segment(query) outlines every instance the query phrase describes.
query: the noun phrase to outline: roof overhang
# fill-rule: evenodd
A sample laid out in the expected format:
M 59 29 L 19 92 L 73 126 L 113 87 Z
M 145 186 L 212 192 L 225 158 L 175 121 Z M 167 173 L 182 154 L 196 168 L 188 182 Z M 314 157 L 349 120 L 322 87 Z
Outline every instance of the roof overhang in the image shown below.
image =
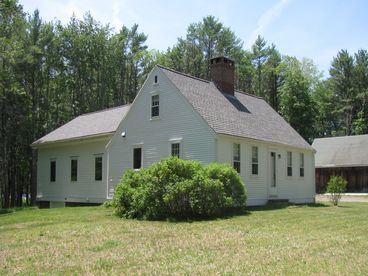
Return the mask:
M 317 168 L 321 169 L 336 168 L 341 168 L 358 167 L 368 167 L 368 164 L 337 164 L 338 165 L 334 164 L 328 164 L 324 165 L 317 165 L 315 166 L 316 170 Z
M 43 142 L 38 140 L 30 145 L 31 147 L 35 149 L 52 146 L 61 146 L 67 144 L 75 144 L 89 142 L 94 142 L 103 141 L 108 139 L 111 138 L 115 131 L 114 132 L 104 133 L 99 134 L 76 137 L 66 139 L 62 139 L 53 141 L 47 141 Z
M 310 146 L 310 148 L 302 147 L 298 147 L 291 145 L 269 141 L 265 139 L 258 139 L 247 137 L 232 135 L 224 133 L 217 132 L 218 135 L 224 137 L 233 137 L 233 138 L 246 140 L 250 142 L 254 141 L 270 145 L 279 146 L 281 146 L 287 148 L 294 148 L 298 150 L 311 152 L 316 153 L 316 150 Z

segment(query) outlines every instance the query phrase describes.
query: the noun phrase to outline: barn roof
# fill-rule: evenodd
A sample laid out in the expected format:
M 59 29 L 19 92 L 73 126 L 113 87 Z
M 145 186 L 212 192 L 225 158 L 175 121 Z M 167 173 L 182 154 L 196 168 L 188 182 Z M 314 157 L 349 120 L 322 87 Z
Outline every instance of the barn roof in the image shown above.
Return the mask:
M 100 136 L 106 134 L 114 133 L 118 127 L 118 126 L 128 111 L 131 105 L 125 105 L 85 114 L 79 116 L 74 119 L 51 132 L 33 143 L 32 146 L 35 146 L 41 144 L 70 140 Z
M 200 79 L 160 66 L 159 66 L 165 74 L 187 99 L 198 113 L 202 116 L 209 125 L 216 133 L 248 138 L 270 142 L 281 144 L 312 150 L 312 148 L 274 109 L 262 98 L 242 92 L 235 92 L 234 96 L 223 93 L 212 82 Z
M 325 138 L 319 138 L 314 140 L 312 147 L 317 151 L 315 157 L 315 167 L 347 167 L 368 166 L 368 135 L 358 135 L 356 136 L 348 136 Z

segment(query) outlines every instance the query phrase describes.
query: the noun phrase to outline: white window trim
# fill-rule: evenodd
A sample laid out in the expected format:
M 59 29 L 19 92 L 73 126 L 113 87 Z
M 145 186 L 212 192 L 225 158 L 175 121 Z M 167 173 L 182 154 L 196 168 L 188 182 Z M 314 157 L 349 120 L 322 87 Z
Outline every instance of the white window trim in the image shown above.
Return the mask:
M 159 84 L 159 76 L 158 75 L 154 75 L 153 80 L 152 86 L 153 85 L 155 86 Z M 157 82 L 155 82 L 155 78 L 157 77 Z
M 49 183 L 52 184 L 57 182 L 57 159 L 55 158 L 50 158 L 49 161 Z M 55 181 L 51 181 L 51 162 L 52 162 L 55 161 Z
M 133 145 L 132 150 L 132 168 L 134 171 L 138 171 L 142 168 L 144 167 L 143 156 L 144 158 L 143 149 L 143 143 L 137 143 Z M 138 169 L 134 169 L 134 149 L 136 149 L 137 148 L 141 148 L 141 167 Z
M 236 170 L 234 167 L 235 162 L 238 162 L 239 164 L 239 170 L 238 174 L 241 174 L 242 171 L 241 166 L 241 150 L 242 152 L 241 147 L 241 143 L 238 143 L 234 142 L 232 146 L 232 167 Z M 239 160 L 235 160 L 235 155 L 234 153 L 235 145 L 239 145 Z
M 172 154 L 172 145 L 177 144 L 179 145 L 179 154 L 178 158 L 182 158 L 182 147 L 181 140 L 179 141 L 169 141 L 171 142 L 170 145 L 169 151 L 169 155 L 170 157 L 174 156 Z
M 160 119 L 160 95 L 159 93 L 155 92 L 156 93 L 152 93 L 150 99 L 150 119 L 151 121 Z M 152 100 L 154 96 L 158 96 L 159 98 L 159 105 L 158 103 L 157 107 L 158 105 L 159 115 L 157 116 L 152 117 L 152 108 L 156 106 L 154 106 L 153 105 Z
M 251 151 L 250 155 L 251 159 L 250 162 L 251 160 L 251 166 L 250 168 L 251 176 L 255 178 L 259 176 L 259 166 L 260 168 L 259 163 L 259 146 L 253 145 L 251 147 Z M 257 162 L 255 163 L 253 161 L 253 148 L 257 148 Z M 253 164 L 258 164 L 257 165 L 257 174 L 253 174 Z
M 70 179 L 70 183 L 78 183 L 79 181 L 79 163 L 78 161 L 79 157 L 77 156 L 71 156 L 70 159 L 70 175 L 69 173 Z M 77 162 L 77 179 L 76 181 L 72 181 L 72 174 L 71 176 L 72 172 L 72 167 L 71 169 L 72 160 L 76 160 Z
M 292 178 L 294 176 L 293 167 L 293 153 L 292 151 L 287 151 L 286 154 L 286 171 L 285 171 L 287 179 L 288 178 Z M 291 154 L 291 175 L 292 176 L 288 175 L 288 153 L 290 152 Z
M 304 179 L 305 177 L 305 154 L 303 153 L 299 153 L 299 172 L 298 174 L 300 178 Z M 303 176 L 300 175 L 300 169 L 303 168 L 303 173 L 304 172 Z M 301 156 L 303 156 L 303 167 L 301 165 Z
M 97 154 L 93 154 L 94 160 L 94 170 L 93 181 L 98 182 L 102 182 L 103 180 L 103 176 L 104 160 L 104 155 L 103 153 L 99 153 Z M 101 180 L 96 180 L 96 158 L 97 158 L 100 157 L 102 158 L 102 175 Z

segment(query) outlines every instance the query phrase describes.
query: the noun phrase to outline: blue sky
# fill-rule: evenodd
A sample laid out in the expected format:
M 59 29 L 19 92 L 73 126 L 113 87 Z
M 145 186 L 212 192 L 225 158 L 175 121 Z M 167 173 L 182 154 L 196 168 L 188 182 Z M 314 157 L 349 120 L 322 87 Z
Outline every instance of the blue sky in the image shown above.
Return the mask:
M 154 1 L 142 0 L 131 1 L 121 0 L 102 1 L 74 0 L 20 0 L 19 3 L 24 7 L 24 11 L 32 13 L 34 9 L 38 8 L 43 19 L 49 21 L 55 18 L 59 19 L 62 23 L 67 23 L 73 12 L 79 19 L 89 10 L 94 18 L 104 24 L 109 24 L 117 30 L 123 25 L 130 27 L 135 23 L 139 24 L 140 31 L 148 34 L 147 46 L 160 50 L 164 50 L 173 45 L 179 36 L 185 36 L 187 27 L 191 23 L 200 21 L 204 16 L 213 15 L 219 19 L 224 25 L 231 28 L 244 42 L 244 47 L 249 48 L 258 34 L 262 35 L 270 43 L 274 43 L 281 53 L 291 55 L 300 58 L 307 57 L 313 59 L 320 69 L 326 74 L 332 59 L 340 49 L 347 49 L 352 53 L 362 48 L 368 49 L 368 22 L 367 18 L 368 1 L 364 0 L 265 0 L 261 1 L 239 0 L 220 1 L 216 0 L 190 0 L 182 1 L 158 0 Z

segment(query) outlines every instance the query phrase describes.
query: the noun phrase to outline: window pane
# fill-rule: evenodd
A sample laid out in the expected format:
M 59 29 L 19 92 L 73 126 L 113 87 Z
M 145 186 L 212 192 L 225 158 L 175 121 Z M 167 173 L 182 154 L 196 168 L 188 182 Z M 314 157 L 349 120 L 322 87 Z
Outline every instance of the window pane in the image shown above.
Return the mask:
M 239 173 L 240 173 L 240 162 L 238 161 L 234 161 L 233 164 L 234 169 Z
M 240 153 L 241 155 L 240 150 L 240 144 L 234 143 L 233 146 L 233 166 L 235 170 L 239 173 L 240 173 Z
M 134 148 L 133 155 L 133 169 L 140 169 L 141 167 L 141 163 L 142 159 L 141 161 L 142 156 L 141 155 L 142 153 L 141 148 Z
M 292 153 L 291 152 L 287 152 L 287 166 L 290 167 L 292 166 Z
M 159 116 L 159 106 L 153 106 L 151 112 L 151 117 L 155 117 Z
M 180 157 L 180 144 L 178 143 L 174 143 L 176 144 L 171 144 L 171 155 L 173 156 Z
M 56 178 L 56 161 L 51 161 L 50 164 L 50 182 L 55 182 Z
M 292 167 L 287 167 L 287 174 L 288 176 L 292 176 Z
M 257 175 L 258 173 L 258 164 L 252 164 L 252 174 Z
M 77 181 L 78 165 L 78 160 L 76 159 L 72 159 L 71 162 L 71 181 Z
M 304 155 L 302 152 L 300 155 L 300 176 L 303 177 L 304 177 Z
M 95 158 L 95 180 L 97 181 L 101 181 L 102 179 L 102 157 L 100 156 L 96 157 Z
M 159 116 L 159 95 L 154 95 L 153 97 L 152 95 L 151 101 L 152 99 L 151 106 L 151 117 L 155 117 Z
M 254 163 L 258 163 L 258 147 L 253 146 L 252 149 L 252 162 Z
M 240 161 L 240 144 L 234 144 L 233 147 L 233 159 L 237 161 Z
M 254 146 L 252 148 L 252 174 L 254 175 L 258 175 L 258 147 Z

